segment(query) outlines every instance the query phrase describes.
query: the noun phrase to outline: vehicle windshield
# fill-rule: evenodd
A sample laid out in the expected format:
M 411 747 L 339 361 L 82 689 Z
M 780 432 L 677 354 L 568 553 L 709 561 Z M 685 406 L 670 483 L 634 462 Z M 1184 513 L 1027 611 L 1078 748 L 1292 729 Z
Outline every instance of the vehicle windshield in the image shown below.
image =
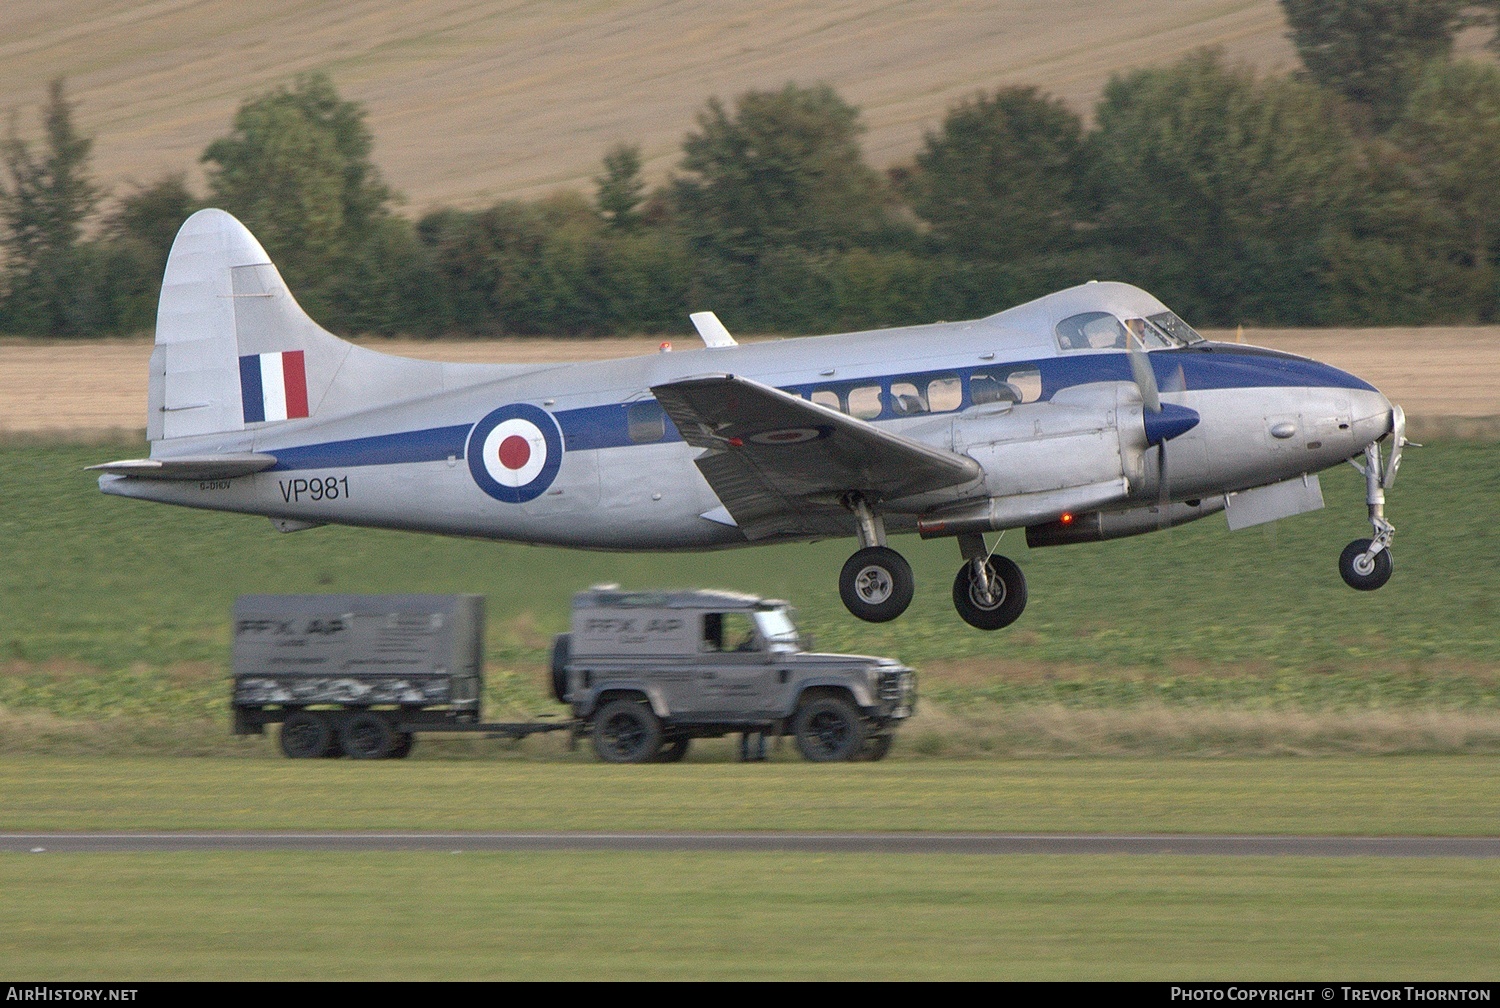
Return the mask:
M 1160 332 L 1175 343 L 1181 345 L 1188 345 L 1205 341 L 1205 339 L 1190 326 L 1173 313 L 1169 311 L 1147 317 L 1149 322 Z
M 783 609 L 759 610 L 754 613 L 754 618 L 761 634 L 771 651 L 796 651 L 799 646 L 798 633 L 789 613 Z

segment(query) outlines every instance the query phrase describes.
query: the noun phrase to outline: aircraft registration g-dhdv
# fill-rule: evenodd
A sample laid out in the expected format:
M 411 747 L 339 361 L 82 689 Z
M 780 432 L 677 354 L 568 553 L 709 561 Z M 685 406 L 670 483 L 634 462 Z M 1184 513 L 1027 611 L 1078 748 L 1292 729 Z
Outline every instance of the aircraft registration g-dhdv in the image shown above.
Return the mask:
M 195 507 L 263 515 L 284 532 L 334 523 L 603 550 L 696 550 L 852 536 L 860 543 L 839 576 L 840 597 L 854 616 L 877 622 L 899 617 L 914 596 L 912 569 L 886 538 L 896 532 L 955 539 L 963 558 L 952 589 L 955 607 L 968 624 L 991 631 L 1014 622 L 1027 602 L 1022 572 L 985 543 L 989 532 L 1022 527 L 1032 547 L 1096 541 L 1165 529 L 1223 510 L 1235 530 L 1322 507 L 1318 471 L 1349 461 L 1363 470 L 1372 536 L 1352 541 L 1339 560 L 1341 575 L 1354 589 L 1377 589 L 1390 577 L 1392 528 L 1382 510 L 1405 444 L 1403 413 L 1368 383 L 1330 366 L 1283 352 L 1205 340 L 1148 292 L 1122 283 L 1089 282 L 979 320 L 739 345 L 710 312 L 694 315 L 704 348 L 599 362 L 543 365 L 446 364 L 388 356 L 334 337 L 304 314 L 256 239 L 228 213 L 204 209 L 182 225 L 166 266 L 149 377 L 149 458 L 96 465 L 104 493 Z

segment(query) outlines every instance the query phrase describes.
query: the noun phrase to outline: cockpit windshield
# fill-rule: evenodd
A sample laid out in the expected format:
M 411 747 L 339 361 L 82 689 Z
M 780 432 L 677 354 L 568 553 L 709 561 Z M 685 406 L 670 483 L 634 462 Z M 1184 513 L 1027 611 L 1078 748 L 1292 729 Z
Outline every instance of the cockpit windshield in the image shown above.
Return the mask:
M 1125 350 L 1136 344 L 1148 350 L 1181 346 L 1204 341 L 1202 337 L 1172 312 L 1164 312 L 1144 318 L 1133 317 L 1122 320 L 1107 312 L 1088 312 L 1068 317 L 1055 325 L 1055 333 L 1059 347 L 1064 350 Z
M 798 634 L 794 624 L 788 612 L 784 609 L 756 610 L 753 615 L 758 628 L 771 651 L 796 651 L 799 645 Z

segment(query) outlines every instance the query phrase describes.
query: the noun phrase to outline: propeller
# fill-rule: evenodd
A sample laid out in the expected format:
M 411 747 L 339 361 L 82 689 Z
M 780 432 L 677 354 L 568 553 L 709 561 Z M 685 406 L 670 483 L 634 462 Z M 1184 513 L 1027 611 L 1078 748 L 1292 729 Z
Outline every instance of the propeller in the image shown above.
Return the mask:
M 1170 496 L 1167 461 L 1166 442 L 1188 431 L 1199 423 L 1200 417 L 1196 411 L 1184 406 L 1162 402 L 1160 389 L 1141 338 L 1131 332 L 1128 344 L 1129 360 L 1133 378 L 1140 393 L 1143 406 L 1143 424 L 1148 446 L 1156 446 L 1158 454 L 1159 487 L 1158 502 L 1158 530 L 1165 527 Z M 1185 377 L 1180 365 L 1172 381 L 1173 391 L 1185 390 Z

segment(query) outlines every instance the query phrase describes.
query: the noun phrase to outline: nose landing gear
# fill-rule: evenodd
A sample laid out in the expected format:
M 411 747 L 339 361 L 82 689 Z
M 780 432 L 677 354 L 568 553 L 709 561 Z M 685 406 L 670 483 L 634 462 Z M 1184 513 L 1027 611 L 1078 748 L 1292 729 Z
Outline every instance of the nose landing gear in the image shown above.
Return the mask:
M 1350 462 L 1365 476 L 1367 509 L 1374 534 L 1372 538 L 1355 539 L 1343 551 L 1339 560 L 1340 576 L 1353 589 L 1372 592 L 1387 583 L 1393 571 L 1391 545 L 1395 530 L 1384 514 L 1385 490 L 1393 486 L 1401 458 L 1402 448 L 1409 444 L 1404 435 L 1404 413 L 1398 405 L 1392 408 L 1392 448 L 1390 457 L 1383 467 L 1378 441 L 1366 445 L 1364 463 Z

